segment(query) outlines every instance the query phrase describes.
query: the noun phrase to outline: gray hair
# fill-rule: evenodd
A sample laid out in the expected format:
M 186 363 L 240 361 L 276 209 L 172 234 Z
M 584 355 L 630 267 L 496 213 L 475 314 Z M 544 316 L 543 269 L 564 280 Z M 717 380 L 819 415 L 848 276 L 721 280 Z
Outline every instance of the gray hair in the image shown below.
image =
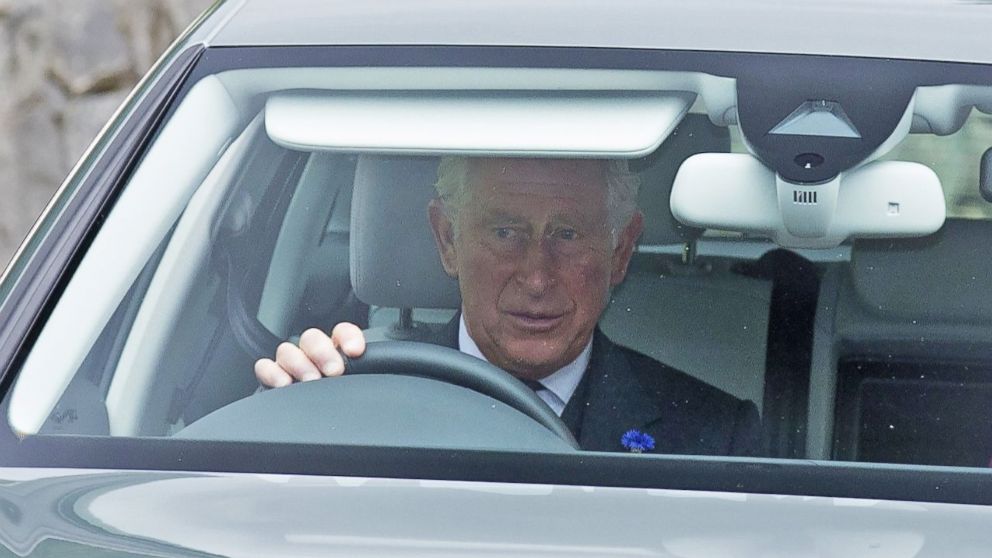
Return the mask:
M 629 170 L 628 161 L 613 159 L 607 161 L 605 176 L 607 187 L 607 207 L 610 230 L 612 239 L 616 244 L 620 232 L 630 221 L 637 209 L 636 201 L 640 184 L 640 178 Z M 457 215 L 467 202 L 470 194 L 468 186 L 469 158 L 458 156 L 446 156 L 441 158 L 438 170 L 438 179 L 435 185 L 437 195 L 444 205 L 445 211 L 454 224 L 457 234 Z

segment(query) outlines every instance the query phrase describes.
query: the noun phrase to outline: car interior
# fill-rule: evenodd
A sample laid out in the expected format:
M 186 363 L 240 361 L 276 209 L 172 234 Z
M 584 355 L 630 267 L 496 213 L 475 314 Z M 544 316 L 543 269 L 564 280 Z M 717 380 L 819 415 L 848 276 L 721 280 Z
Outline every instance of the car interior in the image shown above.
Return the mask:
M 738 130 L 695 108 L 683 117 L 657 148 L 629 161 L 642 183 L 638 203 L 646 224 L 625 283 L 615 289 L 599 327 L 612 339 L 759 405 L 768 457 L 987 468 L 992 452 L 992 301 L 984 287 L 992 269 L 986 246 L 992 223 L 981 215 L 949 216 L 937 233 L 911 238 L 857 238 L 831 248 L 783 248 L 758 235 L 685 225 L 674 216 L 670 201 L 679 168 L 694 154 L 744 152 Z M 251 364 L 309 327 L 329 328 L 344 320 L 361 326 L 370 340 L 423 340 L 449 321 L 461 305 L 457 282 L 443 273 L 425 214 L 437 172 L 437 156 L 290 149 L 270 138 L 258 99 L 230 119 L 233 132 L 216 140 L 222 154 L 191 174 L 189 196 L 149 239 L 147 253 L 106 313 L 94 339 L 83 342 L 63 388 L 44 395 L 53 401 L 32 433 L 55 435 L 180 436 L 234 439 L 249 435 L 226 425 L 207 429 L 201 420 L 245 399 L 262 397 Z M 521 433 L 495 439 L 493 447 L 566 451 L 508 407 L 497 430 Z M 423 399 L 458 400 L 462 392 L 412 381 L 380 388 L 393 391 L 395 414 L 417 413 Z M 462 432 L 419 434 L 467 416 L 441 414 L 425 418 L 395 436 L 412 444 L 460 445 Z M 71 357 L 40 356 L 25 363 L 25 371 L 70 366 Z M 323 392 L 306 400 L 282 401 L 273 412 L 281 416 L 302 405 L 331 405 Z M 358 439 L 400 444 L 360 428 L 344 438 L 318 438 L 324 444 Z M 359 392 L 341 391 L 339 405 L 367 406 Z M 76 317 L 87 314 L 79 308 L 62 312 Z M 977 114 L 966 126 L 984 126 Z M 472 408 L 471 397 L 454 407 Z M 44 352 L 44 336 L 34 351 Z M 267 435 L 286 436 L 288 428 Z

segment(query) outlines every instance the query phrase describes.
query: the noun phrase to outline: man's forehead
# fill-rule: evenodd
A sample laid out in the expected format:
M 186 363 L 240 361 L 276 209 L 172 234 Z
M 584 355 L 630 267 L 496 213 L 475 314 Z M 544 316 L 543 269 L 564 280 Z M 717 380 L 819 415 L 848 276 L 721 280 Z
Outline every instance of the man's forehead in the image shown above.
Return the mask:
M 471 176 L 483 184 L 495 185 L 500 184 L 533 184 L 564 185 L 575 187 L 604 186 L 606 182 L 606 162 L 599 160 L 513 158 L 485 158 L 471 160 Z

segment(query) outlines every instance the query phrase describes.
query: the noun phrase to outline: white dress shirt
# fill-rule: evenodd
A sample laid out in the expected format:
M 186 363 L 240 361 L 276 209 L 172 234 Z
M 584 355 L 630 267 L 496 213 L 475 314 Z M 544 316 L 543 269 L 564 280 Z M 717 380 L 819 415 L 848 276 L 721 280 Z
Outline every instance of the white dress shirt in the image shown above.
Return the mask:
M 538 381 L 544 388 L 535 392 L 556 414 L 560 416 L 582 378 L 590 360 L 592 347 L 591 338 L 585 348 L 576 359 L 564 367 Z M 470 336 L 463 316 L 461 316 L 459 326 L 459 350 L 469 355 L 488 361 Z

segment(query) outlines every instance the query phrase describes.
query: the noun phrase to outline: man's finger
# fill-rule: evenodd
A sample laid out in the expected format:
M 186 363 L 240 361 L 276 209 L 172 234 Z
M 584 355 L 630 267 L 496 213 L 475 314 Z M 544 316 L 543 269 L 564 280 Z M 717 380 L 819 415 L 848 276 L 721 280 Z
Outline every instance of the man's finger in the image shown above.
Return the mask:
M 341 322 L 334 327 L 332 331 L 331 338 L 334 346 L 339 347 L 342 353 L 351 358 L 355 358 L 360 356 L 365 353 L 366 344 L 364 334 L 360 328 L 356 325 L 348 322 Z
M 333 343 L 331 338 L 319 329 L 312 328 L 303 332 L 300 338 L 299 346 L 302 351 L 317 368 L 323 376 L 340 376 L 344 371 L 344 363 Z
M 277 364 L 272 360 L 267 358 L 263 358 L 256 361 L 254 365 L 254 370 L 257 380 L 263 385 L 267 387 L 274 388 L 282 387 L 291 384 L 293 380 L 291 376 Z
M 322 376 L 316 366 L 305 354 L 300 348 L 293 344 L 288 342 L 284 342 L 279 345 L 276 352 L 276 364 L 285 371 L 293 378 L 298 381 L 308 381 L 320 379 Z

